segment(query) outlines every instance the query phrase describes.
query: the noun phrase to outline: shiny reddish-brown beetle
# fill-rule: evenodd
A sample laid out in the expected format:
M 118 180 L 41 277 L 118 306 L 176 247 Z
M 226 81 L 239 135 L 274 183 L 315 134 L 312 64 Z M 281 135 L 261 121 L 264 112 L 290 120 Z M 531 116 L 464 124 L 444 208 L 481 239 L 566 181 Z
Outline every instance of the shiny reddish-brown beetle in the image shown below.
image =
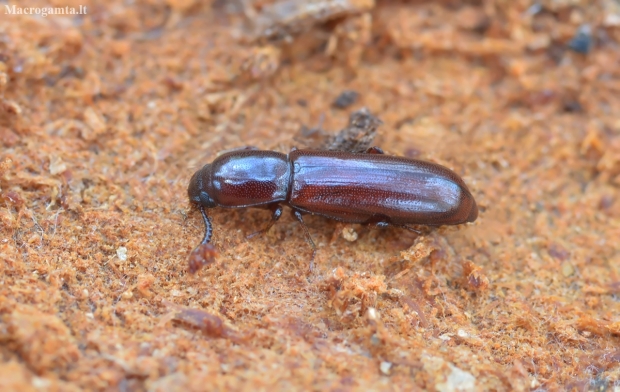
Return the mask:
M 454 225 L 475 221 L 478 214 L 476 202 L 462 179 L 452 171 L 440 165 L 424 161 L 386 155 L 378 147 L 372 147 L 365 153 L 358 153 L 337 151 L 293 150 L 287 155 L 279 152 L 249 149 L 233 151 L 220 156 L 194 174 L 188 188 L 189 200 L 200 208 L 205 226 L 205 234 L 201 243 L 202 251 L 213 256 L 213 247 L 204 248 L 210 240 L 212 232 L 211 222 L 204 209 L 217 207 L 232 208 L 256 207 L 269 208 L 273 213 L 271 221 L 266 228 L 255 234 L 269 230 L 282 214 L 282 205 L 288 205 L 303 228 L 307 239 L 314 251 L 315 246 L 303 221 L 302 214 L 306 213 L 323 216 L 344 222 L 374 224 L 382 227 L 394 225 L 410 229 L 406 224 L 436 225 Z M 190 271 L 195 272 L 205 261 L 196 261 L 205 257 L 195 257 L 200 245 L 194 252 L 194 261 L 190 261 Z

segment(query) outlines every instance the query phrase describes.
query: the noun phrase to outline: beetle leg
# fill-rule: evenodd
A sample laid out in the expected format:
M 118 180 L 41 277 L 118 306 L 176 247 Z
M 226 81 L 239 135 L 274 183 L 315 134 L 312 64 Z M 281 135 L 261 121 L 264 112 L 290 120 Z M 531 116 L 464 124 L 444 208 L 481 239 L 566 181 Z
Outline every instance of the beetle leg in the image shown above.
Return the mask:
M 372 146 L 374 147 L 369 147 L 365 152 L 365 153 L 370 154 L 381 154 L 381 155 L 385 154 L 383 150 L 380 148 L 376 146 Z
M 371 218 L 363 224 L 369 225 L 373 225 L 378 228 L 382 228 L 380 229 L 386 228 L 391 225 L 392 225 L 417 233 L 418 235 L 422 235 L 423 233 L 422 232 L 411 227 L 406 225 L 402 225 L 391 223 L 390 223 L 388 218 L 380 216 L 376 216 L 376 217 Z
M 361 223 L 364 225 L 372 225 L 378 228 L 387 228 L 390 224 L 390 220 L 387 216 L 383 215 L 374 215 L 369 218 L 364 222 Z
M 293 213 L 296 218 L 300 223 L 304 231 L 307 242 L 309 243 L 312 249 L 312 254 L 309 268 L 311 272 L 312 271 L 314 267 L 314 259 L 316 252 L 316 246 L 311 236 L 307 227 L 303 221 L 302 214 L 298 211 L 293 209 Z
M 202 215 L 205 227 L 205 232 L 202 242 L 201 240 L 201 245 L 209 243 L 210 240 L 212 235 L 212 225 L 210 219 L 207 215 L 203 206 L 200 206 L 199 208 Z
M 265 228 L 261 230 L 255 232 L 251 234 L 246 237 L 248 239 L 252 238 L 257 235 L 265 233 L 271 228 L 280 217 L 282 214 L 282 206 L 278 204 L 276 204 L 269 207 L 272 211 L 273 212 L 271 220 Z
M 403 228 L 409 231 L 417 233 L 419 235 L 423 235 L 423 233 L 422 232 L 411 227 L 406 225 L 399 225 L 399 227 Z

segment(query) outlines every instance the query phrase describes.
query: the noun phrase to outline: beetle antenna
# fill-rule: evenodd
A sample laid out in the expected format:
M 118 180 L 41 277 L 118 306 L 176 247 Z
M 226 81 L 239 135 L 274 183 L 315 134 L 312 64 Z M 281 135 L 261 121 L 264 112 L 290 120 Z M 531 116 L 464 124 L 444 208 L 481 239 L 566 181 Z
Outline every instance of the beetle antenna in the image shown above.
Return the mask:
M 205 244 L 209 243 L 210 240 L 212 235 L 212 225 L 210 219 L 207 215 L 203 206 L 200 206 L 199 208 L 202 215 L 205 227 L 205 232 L 203 240 L 202 239 L 201 244 Z

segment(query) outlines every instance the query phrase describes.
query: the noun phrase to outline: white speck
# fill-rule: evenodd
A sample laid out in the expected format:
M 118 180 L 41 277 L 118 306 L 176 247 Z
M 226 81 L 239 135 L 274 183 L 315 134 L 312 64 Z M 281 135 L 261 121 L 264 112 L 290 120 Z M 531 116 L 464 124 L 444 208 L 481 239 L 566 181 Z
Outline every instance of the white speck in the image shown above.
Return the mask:
M 542 5 L 538 3 L 536 3 L 531 6 L 530 6 L 526 12 L 526 15 L 535 15 L 541 12 L 543 9 Z
M 63 172 L 67 170 L 67 165 L 62 160 L 59 156 L 55 156 L 50 159 L 50 163 L 49 168 L 50 174 L 55 175 Z
M 465 331 L 461 329 L 460 328 L 457 332 L 457 336 L 459 336 L 461 338 L 469 338 L 469 334 Z
M 610 14 L 605 17 L 605 18 L 603 22 L 603 25 L 607 27 L 616 27 L 620 26 L 620 14 Z M 617 387 L 618 391 L 620 391 L 620 387 Z M 613 391 L 616 392 L 616 390 Z
M 435 383 L 435 390 L 441 392 L 472 392 L 476 390 L 476 378 L 470 373 L 459 368 L 439 357 L 434 357 L 423 354 L 422 359 L 423 366 L 426 371 L 433 373 L 438 373 L 442 375 L 435 380 L 440 381 Z
M 384 375 L 388 375 L 391 373 L 392 363 L 386 361 L 382 361 L 380 365 L 380 370 Z
M 118 257 L 121 261 L 125 261 L 127 258 L 127 248 L 125 247 L 120 247 L 116 249 L 116 252 Z
M 34 376 L 31 380 L 32 386 L 39 390 L 46 389 L 50 388 L 51 383 L 49 380 L 39 377 Z
M 350 226 L 348 226 L 342 229 L 342 235 L 344 239 L 350 242 L 353 242 L 357 240 L 358 236 L 358 235 L 354 228 Z
M 476 379 L 472 374 L 450 364 L 449 365 L 451 371 L 445 383 L 436 385 L 437 390 L 444 392 L 461 391 L 474 391 Z

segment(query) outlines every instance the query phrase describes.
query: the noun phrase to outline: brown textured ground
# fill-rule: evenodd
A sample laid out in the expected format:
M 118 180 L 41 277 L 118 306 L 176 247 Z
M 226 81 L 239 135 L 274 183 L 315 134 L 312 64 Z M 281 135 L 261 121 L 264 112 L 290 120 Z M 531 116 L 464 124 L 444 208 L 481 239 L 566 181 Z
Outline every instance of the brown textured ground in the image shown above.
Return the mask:
M 545 1 L 537 14 L 529 1 L 439 2 L 354 1 L 334 20 L 300 18 L 292 21 L 269 19 L 258 2 L 245 15 L 258 23 L 251 36 L 239 36 L 241 16 L 232 2 L 112 1 L 102 4 L 69 0 L 55 5 L 88 5 L 86 17 L 0 15 L 0 390 L 158 390 L 416 390 L 618 390 L 620 386 L 620 65 L 620 8 L 615 1 Z M 300 228 L 288 214 L 263 238 L 244 239 L 268 220 L 267 211 L 212 211 L 219 261 L 192 276 L 186 272 L 188 254 L 202 236 L 201 220 L 185 199 L 190 173 L 224 149 L 248 145 L 285 151 L 295 144 L 302 124 L 336 131 L 345 125 L 350 112 L 365 105 L 385 122 L 376 143 L 392 154 L 420 157 L 447 165 L 463 176 L 481 206 L 480 218 L 471 226 L 439 231 L 422 239 L 397 229 L 373 230 L 352 226 L 359 238 L 353 243 L 351 229 L 318 217 L 306 219 L 318 247 L 315 272 L 307 276 L 309 251 Z M 565 49 L 580 25 L 590 24 L 594 45 L 587 55 Z M 345 111 L 330 105 L 344 89 L 360 92 L 359 100 Z M 291 42 L 259 29 L 270 24 L 297 37 Z

